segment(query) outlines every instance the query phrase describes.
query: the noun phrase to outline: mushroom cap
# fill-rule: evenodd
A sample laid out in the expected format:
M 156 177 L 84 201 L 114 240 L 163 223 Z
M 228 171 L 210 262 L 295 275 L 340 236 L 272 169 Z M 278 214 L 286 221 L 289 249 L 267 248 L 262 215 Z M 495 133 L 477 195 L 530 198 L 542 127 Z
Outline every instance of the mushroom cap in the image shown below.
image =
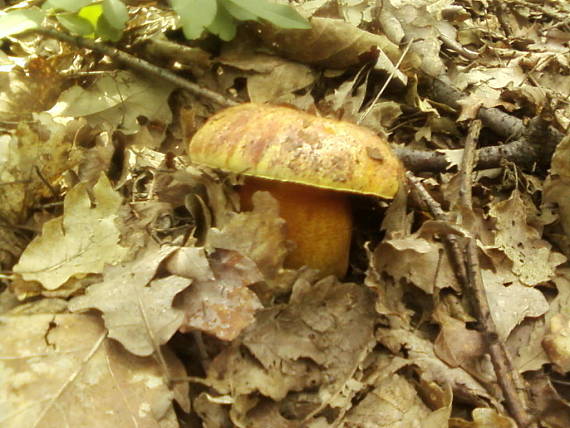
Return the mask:
M 189 151 L 191 161 L 227 171 L 257 177 L 347 192 L 374 195 L 385 198 L 392 198 L 397 192 L 403 169 L 399 161 L 392 152 L 387 142 L 368 129 L 351 123 L 319 117 L 287 107 L 248 103 L 226 109 L 212 116 L 191 140 Z

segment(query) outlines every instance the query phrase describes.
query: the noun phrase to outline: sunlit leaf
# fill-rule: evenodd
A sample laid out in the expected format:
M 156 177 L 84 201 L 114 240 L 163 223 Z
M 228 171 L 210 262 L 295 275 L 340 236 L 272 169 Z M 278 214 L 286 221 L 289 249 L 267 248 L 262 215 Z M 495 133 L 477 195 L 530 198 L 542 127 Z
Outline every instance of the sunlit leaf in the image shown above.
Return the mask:
M 180 17 L 180 19 L 185 37 L 189 39 L 195 39 L 200 37 L 205 28 L 213 22 L 216 16 L 217 4 L 214 0 L 171 0 L 172 7 Z
M 307 29 L 311 28 L 310 23 L 294 9 L 287 5 L 276 4 L 263 0 L 223 0 L 228 12 L 238 19 L 243 20 L 253 20 L 260 18 L 270 22 L 275 25 L 282 28 L 301 29 Z
M 56 16 L 61 25 L 63 25 L 70 33 L 85 36 L 93 34 L 94 28 L 90 21 L 86 19 L 76 15 L 72 14 L 60 14 Z
M 124 3 L 120 0 L 103 0 L 103 14 L 107 21 L 109 25 L 115 29 L 122 30 L 129 18 L 127 9 Z
M 47 0 L 42 7 L 45 9 L 47 8 L 64 10 L 70 12 L 76 12 L 81 9 L 93 3 L 93 0 Z
M 120 262 L 127 253 L 127 249 L 119 245 L 120 233 L 115 221 L 122 202 L 120 195 L 112 187 L 106 176 L 102 175 L 92 191 L 97 206 L 93 207 L 87 186 L 83 183 L 77 185 L 70 190 L 64 200 L 64 215 L 45 222 L 41 233 L 26 248 L 14 270 L 26 280 L 40 282 L 47 290 L 55 290 L 71 278 L 78 277 L 91 273 L 101 273 L 105 265 Z
M 97 26 L 96 30 L 97 36 L 102 38 L 104 40 L 108 40 L 113 42 L 117 42 L 121 39 L 123 32 L 122 30 L 115 27 L 111 25 L 107 19 L 106 15 L 101 15 L 97 22 Z
M 230 41 L 235 37 L 237 30 L 237 26 L 235 20 L 228 12 L 224 6 L 223 1 L 218 4 L 217 14 L 214 20 L 207 28 L 208 31 L 216 35 L 221 39 L 225 41 Z
M 44 16 L 43 12 L 38 9 L 34 8 L 32 9 L 25 9 L 13 11 L 7 14 L 0 16 L 0 39 L 9 36 L 21 33 L 28 30 L 40 27 Z
M 101 4 L 95 4 L 84 7 L 80 11 L 77 15 L 89 21 L 94 28 L 97 28 L 97 23 L 99 19 L 103 12 L 103 8 Z

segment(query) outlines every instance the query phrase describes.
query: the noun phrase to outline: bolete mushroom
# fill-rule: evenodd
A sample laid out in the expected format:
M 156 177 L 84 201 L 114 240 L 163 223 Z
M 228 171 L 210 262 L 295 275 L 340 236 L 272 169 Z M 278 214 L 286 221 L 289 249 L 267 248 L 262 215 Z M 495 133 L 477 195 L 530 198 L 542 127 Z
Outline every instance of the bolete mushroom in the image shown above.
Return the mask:
M 318 269 L 324 274 L 334 274 L 342 278 L 347 271 L 352 228 L 352 216 L 348 192 L 393 199 L 402 177 L 402 167 L 385 140 L 379 137 L 370 130 L 351 123 L 318 117 L 292 108 L 248 103 L 226 109 L 212 116 L 190 141 L 189 154 L 192 162 L 247 176 L 245 184 L 240 190 L 243 208 L 251 207 L 251 195 L 258 190 L 268 190 L 280 203 L 280 217 L 286 219 L 288 238 L 297 245 L 285 262 L 286 266 L 295 268 L 305 265 Z

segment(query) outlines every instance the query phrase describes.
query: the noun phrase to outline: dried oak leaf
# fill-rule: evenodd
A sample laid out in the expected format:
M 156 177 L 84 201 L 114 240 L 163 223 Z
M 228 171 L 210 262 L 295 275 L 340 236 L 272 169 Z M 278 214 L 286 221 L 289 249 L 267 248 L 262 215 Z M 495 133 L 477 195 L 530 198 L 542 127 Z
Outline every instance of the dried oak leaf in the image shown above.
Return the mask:
M 101 125 L 110 126 L 114 129 L 119 127 L 124 134 L 134 134 L 140 130 L 139 117 L 144 116 L 150 121 L 168 125 L 172 119 L 172 113 L 167 101 L 174 87 L 169 83 L 152 79 L 145 79 L 127 71 L 119 71 L 112 75 L 106 74 L 96 80 L 90 88 L 84 88 L 79 85 L 73 86 L 62 93 L 58 101 L 49 112 L 55 116 L 78 117 L 85 117 L 90 124 L 94 126 Z
M 421 421 L 420 426 L 424 428 L 437 428 L 446 426 L 451 412 L 451 392 L 447 392 L 446 405 L 434 410 L 424 400 L 422 396 L 418 391 L 419 386 L 412 380 L 396 372 L 380 380 L 364 397 L 357 405 L 348 412 L 344 421 L 345 426 L 366 426 L 382 428 L 406 428 L 416 426 L 417 421 Z
M 438 313 L 438 321 L 440 325 L 440 330 L 434 344 L 434 351 L 437 356 L 452 367 L 465 367 L 469 362 L 480 357 L 486 353 L 487 349 L 481 333 L 475 330 L 467 329 L 465 322 L 452 317 L 444 313 Z
M 0 184 L 0 216 L 7 221 L 15 224 L 19 224 L 27 220 L 30 208 L 42 198 L 47 197 L 53 197 L 52 189 L 46 186 L 46 182 L 55 188 L 63 173 L 79 163 L 81 153 L 76 144 L 77 130 L 83 124 L 78 120 L 69 121 L 65 126 L 55 122 L 49 114 L 45 113 L 35 115 L 35 121 L 21 121 L 12 135 L 5 134 L 0 137 Z
M 321 65 L 325 67 L 343 69 L 361 63 L 361 58 L 378 49 L 380 57 L 386 59 L 381 62 L 388 72 L 395 70 L 392 63 L 396 63 L 401 55 L 399 47 L 383 35 L 374 34 L 360 29 L 339 19 L 312 17 L 311 22 L 311 29 L 305 30 L 280 29 L 273 26 L 260 24 L 257 28 L 259 37 L 268 46 L 291 59 L 304 63 Z M 405 58 L 403 62 L 408 62 L 410 58 Z M 394 71 L 399 75 L 398 69 Z
M 570 319 L 562 314 L 558 314 L 551 318 L 549 328 L 550 326 L 549 332 L 544 338 L 542 344 L 550 359 L 562 373 L 570 372 Z
M 558 207 L 559 215 L 559 221 L 563 231 L 563 245 L 559 246 L 566 250 L 566 255 L 570 257 L 570 161 L 570 135 L 559 143 L 553 156 L 550 174 L 544 185 L 544 204 L 554 204 Z
M 235 213 L 219 228 L 213 228 L 208 231 L 206 242 L 206 248 L 217 248 L 237 251 L 254 261 L 266 279 L 270 279 L 276 277 L 282 266 L 288 251 L 288 244 L 286 240 L 286 228 L 285 221 L 279 217 L 279 211 L 278 202 L 267 192 L 256 192 L 252 197 L 254 207 L 252 211 L 241 213 Z
M 351 381 L 353 375 L 373 344 L 373 324 L 375 319 L 372 300 L 367 290 L 355 284 L 339 282 L 331 276 L 316 283 L 311 283 L 301 278 L 295 284 L 290 303 L 257 312 L 257 322 L 241 334 L 241 339 L 217 356 L 209 367 L 207 381 L 221 394 L 231 394 L 236 399 L 252 394 L 259 393 L 274 400 L 281 400 L 294 391 L 304 391 L 291 405 L 295 406 L 310 399 L 312 404 L 305 407 L 306 415 L 326 406 L 341 407 L 350 402 L 350 397 L 343 399 L 343 391 Z M 236 401 L 233 418 L 250 409 L 242 409 Z
M 179 426 L 171 399 L 176 399 L 183 409 L 189 411 L 188 388 L 184 382 L 170 388 L 166 381 L 167 376 L 182 377 L 186 375 L 184 368 L 174 355 L 164 349 L 164 360 L 169 373 L 163 373 L 163 368 L 153 357 L 142 358 L 127 353 L 115 342 L 107 339 L 105 329 L 98 317 L 80 314 L 39 314 L 24 316 L 5 316 L 0 324 L 0 392 L 2 413 L 0 417 L 3 428 L 74 426 L 87 428 L 131 426 L 173 428 Z
M 142 254 L 132 261 L 109 267 L 104 272 L 102 281 L 87 288 L 85 295 L 74 298 L 69 305 L 70 311 L 79 311 L 93 308 L 101 311 L 110 337 L 116 339 L 130 352 L 139 356 L 148 356 L 157 350 L 159 346 L 167 342 L 180 326 L 183 319 L 183 310 L 172 308 L 172 301 L 176 295 L 190 285 L 191 280 L 173 275 L 153 280 L 160 263 L 178 247 L 166 246 L 160 248 L 155 244 L 149 244 Z
M 384 240 L 374 251 L 372 255 L 372 268 L 379 273 L 386 273 L 396 280 L 406 280 L 429 294 L 433 294 L 436 289 L 456 286 L 456 281 L 453 269 L 448 260 L 442 243 L 435 236 L 438 232 L 442 232 L 447 226 L 441 223 L 433 221 L 426 221 L 416 233 L 403 237 L 397 237 Z
M 3 89 L 0 93 L 0 121 L 17 123 L 29 119 L 30 113 L 43 111 L 51 107 L 65 84 L 66 79 L 64 73 L 61 73 L 62 65 L 62 58 L 56 55 L 44 56 L 31 55 L 26 57 L 26 70 L 16 65 L 19 60 L 11 62 L 7 56 L 3 55 L 3 67 L 0 73 L 0 85 Z M 7 68 L 11 71 L 6 72 Z
M 208 257 L 209 269 L 204 269 L 203 263 L 189 263 L 186 270 L 186 275 L 194 278 L 192 285 L 189 289 L 182 293 L 180 307 L 185 315 L 179 331 L 185 332 L 199 330 L 214 335 L 220 339 L 229 341 L 233 340 L 248 326 L 254 322 L 254 317 L 257 310 L 261 309 L 262 305 L 256 294 L 247 287 L 261 281 L 263 277 L 253 261 L 235 251 L 218 249 Z
M 460 418 L 452 418 L 446 426 L 457 428 L 485 428 L 490 427 L 513 428 L 518 427 L 514 420 L 498 412 L 497 410 L 489 408 L 481 407 L 482 408 L 477 408 L 472 411 L 472 421 L 468 421 Z
M 119 245 L 120 233 L 116 223 L 117 215 L 122 203 L 122 196 L 113 189 L 107 177 L 103 174 L 93 189 L 94 200 L 92 205 L 86 185 L 81 183 L 72 188 L 66 196 L 64 202 L 64 216 L 50 220 L 44 224 L 42 234 L 34 239 L 25 250 L 13 270 L 27 281 L 39 281 L 46 290 L 55 290 L 71 278 L 102 272 L 106 264 L 119 263 L 126 255 L 128 250 Z
M 428 381 L 434 381 L 441 385 L 449 385 L 453 391 L 454 397 L 476 406 L 486 406 L 490 403 L 497 408 L 502 408 L 499 404 L 481 383 L 462 368 L 451 368 L 436 356 L 434 344 L 423 336 L 421 332 L 411 330 L 407 327 L 401 328 L 381 328 L 376 331 L 376 336 L 379 342 L 394 354 L 398 359 L 400 354 L 404 353 L 406 365 L 411 365 L 419 369 L 422 377 Z M 491 378 L 495 375 L 491 368 L 487 370 L 480 370 L 479 374 Z
M 490 311 L 497 328 L 497 332 L 502 341 L 506 341 L 511 331 L 527 317 L 539 317 L 548 311 L 549 307 L 547 300 L 539 290 L 526 286 L 520 283 L 510 270 L 505 269 L 505 266 L 496 266 L 494 270 L 482 269 L 481 274 L 485 288 Z
M 241 73 L 235 75 L 234 78 L 245 77 L 247 81 L 247 91 L 251 102 L 260 103 L 272 102 L 277 104 L 279 100 L 291 98 L 292 93 L 312 85 L 316 77 L 316 73 L 309 67 L 299 63 L 286 60 L 276 56 L 245 50 L 238 44 L 233 44 L 222 53 L 217 59 L 220 63 L 239 69 Z
M 512 270 L 524 284 L 534 286 L 550 280 L 554 277 L 556 267 L 566 261 L 566 257 L 559 253 L 552 250 L 551 244 L 541 238 L 539 231 L 528 223 L 527 210 L 518 190 L 514 190 L 509 199 L 491 204 L 489 216 L 495 219 L 496 225 L 495 246 L 502 250 L 513 263 Z

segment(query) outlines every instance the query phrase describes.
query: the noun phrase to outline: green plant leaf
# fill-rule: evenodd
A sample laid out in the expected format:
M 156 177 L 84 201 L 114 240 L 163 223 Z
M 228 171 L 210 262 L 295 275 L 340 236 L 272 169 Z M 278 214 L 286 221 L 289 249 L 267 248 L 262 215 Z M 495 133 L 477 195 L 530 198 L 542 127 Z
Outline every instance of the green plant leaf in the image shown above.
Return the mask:
M 219 2 L 216 16 L 211 24 L 207 28 L 208 31 L 213 34 L 218 36 L 222 41 L 228 41 L 232 40 L 235 36 L 237 31 L 237 27 L 236 22 L 233 16 L 231 16 L 225 8 L 223 2 Z
M 195 39 L 201 36 L 205 28 L 211 24 L 215 20 L 217 9 L 217 2 L 214 0 L 170 0 L 173 9 L 179 16 L 184 34 L 187 39 Z
M 111 25 L 104 14 L 99 17 L 97 22 L 96 35 L 106 41 L 110 41 L 115 42 L 119 41 L 122 37 L 123 33 L 122 29 L 118 29 Z
M 76 12 L 85 7 L 91 4 L 95 0 L 47 0 L 42 7 L 44 9 L 55 9 L 64 10 L 70 12 Z
M 84 7 L 78 12 L 78 16 L 83 18 L 89 21 L 93 27 L 97 29 L 98 21 L 103 12 L 103 8 L 101 4 L 93 4 L 88 6 Z
M 256 20 L 259 18 L 266 20 L 278 27 L 292 29 L 311 29 L 310 23 L 293 8 L 287 5 L 276 4 L 263 0 L 222 0 L 230 14 L 240 20 Z M 253 16 L 257 18 L 250 18 Z M 249 18 L 243 18 L 248 16 Z
M 219 3 L 222 4 L 229 14 L 230 14 L 236 19 L 240 21 L 255 21 L 258 19 L 258 15 L 249 11 L 248 9 L 244 8 L 238 3 L 237 4 L 228 0 L 219 0 Z
M 126 22 L 127 22 L 129 17 L 127 8 L 124 3 L 120 0 L 103 0 L 103 13 L 109 25 L 114 28 L 119 30 L 123 30 Z
M 64 13 L 62 14 L 57 14 L 56 17 L 60 24 L 68 30 L 72 34 L 84 36 L 92 35 L 95 30 L 93 26 L 90 21 L 75 14 Z
M 24 9 L 16 10 L 0 16 L 0 39 L 9 36 L 21 33 L 28 30 L 38 28 L 40 27 L 45 15 L 42 11 L 36 8 L 32 8 L 30 9 Z

